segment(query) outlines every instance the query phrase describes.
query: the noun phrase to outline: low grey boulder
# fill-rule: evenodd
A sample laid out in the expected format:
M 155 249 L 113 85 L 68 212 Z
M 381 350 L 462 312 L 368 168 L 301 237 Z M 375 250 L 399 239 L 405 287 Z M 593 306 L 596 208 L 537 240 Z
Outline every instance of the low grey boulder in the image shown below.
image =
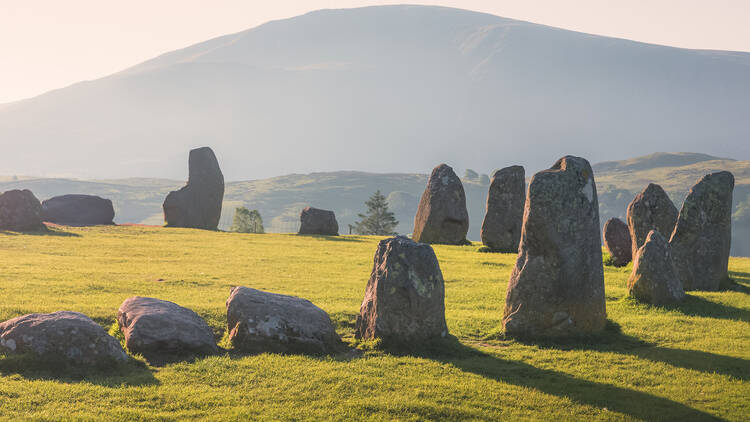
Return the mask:
M 63 361 L 78 365 L 91 365 L 96 366 L 125 361 L 129 358 L 118 341 L 92 320 L 83 314 L 69 311 L 62 311 L 48 314 L 30 314 L 22 316 L 0 323 L 0 352 L 11 354 L 32 354 L 46 359 Z
M 365 294 L 356 323 L 355 338 L 364 340 L 381 339 L 385 344 L 396 345 L 411 345 L 433 339 L 446 337 L 448 333 L 445 317 L 444 294 L 444 281 L 435 253 L 430 245 L 415 242 L 403 236 L 398 236 L 380 241 L 374 257 L 373 268 L 367 284 Z
M 152 298 L 135 296 L 125 300 L 118 309 L 117 320 L 126 341 L 126 346 L 130 352 L 142 354 L 149 360 L 158 359 L 167 359 L 171 356 L 177 356 L 191 354 L 210 354 L 218 351 L 211 329 L 201 317 L 193 311 L 168 301 Z
M 300 228 L 297 234 L 310 235 L 321 235 L 338 236 L 338 224 L 334 212 L 329 210 L 324 210 L 311 207 L 308 206 L 301 211 L 300 218 Z
M 656 230 L 652 230 L 648 235 L 645 242 L 638 251 L 634 261 L 633 270 L 627 284 L 630 295 L 640 301 L 656 305 L 661 305 L 679 302 L 686 296 L 672 257 L 671 248 L 664 236 Z
M 30 190 L 9 190 L 0 195 L 0 230 L 21 231 L 21 232 L 46 230 L 42 217 L 42 207 L 39 201 Z
M 604 245 L 610 255 L 613 265 L 619 267 L 627 265 L 632 260 L 632 241 L 628 225 L 618 218 L 611 218 L 604 224 L 603 233 Z
M 92 195 L 70 194 L 51 198 L 42 202 L 43 216 L 44 221 L 51 222 L 57 224 L 72 226 L 112 225 L 115 213 L 111 200 Z
M 301 298 L 265 292 L 247 287 L 238 286 L 233 288 L 226 304 L 229 339 L 234 348 L 251 353 L 262 353 L 267 352 L 313 354 L 318 355 L 335 353 L 344 350 L 344 346 L 327 313 L 307 300 Z

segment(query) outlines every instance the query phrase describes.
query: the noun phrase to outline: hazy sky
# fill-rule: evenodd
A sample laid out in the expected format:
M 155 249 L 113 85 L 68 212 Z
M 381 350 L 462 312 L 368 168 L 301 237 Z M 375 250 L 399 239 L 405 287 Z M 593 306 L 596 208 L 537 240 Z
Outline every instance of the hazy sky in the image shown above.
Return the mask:
M 585 32 L 688 48 L 750 51 L 750 0 L 460 0 L 444 0 L 401 2 L 357 0 L 201 0 L 134 0 L 126 1 L 104 0 L 0 0 L 0 103 L 26 98 L 82 80 L 93 79 L 115 72 L 162 53 L 214 37 L 243 30 L 274 19 L 290 17 L 321 8 L 343 8 L 382 4 L 431 4 L 458 7 Z

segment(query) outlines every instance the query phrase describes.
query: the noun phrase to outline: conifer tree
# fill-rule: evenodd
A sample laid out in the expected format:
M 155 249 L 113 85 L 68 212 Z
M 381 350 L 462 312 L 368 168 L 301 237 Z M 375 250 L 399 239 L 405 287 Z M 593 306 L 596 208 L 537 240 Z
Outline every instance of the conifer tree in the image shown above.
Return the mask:
M 396 234 L 394 230 L 399 223 L 395 218 L 394 214 L 388 210 L 388 204 L 385 198 L 378 189 L 365 203 L 368 209 L 366 214 L 359 214 L 360 221 L 355 224 L 355 230 L 358 234 L 367 235 L 392 235 Z

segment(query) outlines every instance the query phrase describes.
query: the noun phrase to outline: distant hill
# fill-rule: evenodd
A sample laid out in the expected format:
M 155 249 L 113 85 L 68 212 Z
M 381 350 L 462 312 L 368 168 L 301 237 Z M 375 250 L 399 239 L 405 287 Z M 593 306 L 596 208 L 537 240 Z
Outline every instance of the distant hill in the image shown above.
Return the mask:
M 339 10 L 323 10 L 273 22 L 173 51 L 104 78 L 83 82 L 30 99 L 0 106 L 0 167 L 3 173 L 86 178 L 117 178 L 135 175 L 181 179 L 189 147 L 213 146 L 228 180 L 258 179 L 280 174 L 351 169 L 383 173 L 426 172 L 442 160 L 457 168 L 491 169 L 519 163 L 534 171 L 569 153 L 587 157 L 593 162 L 652 152 L 686 150 L 750 160 L 750 53 L 681 49 L 592 35 L 458 9 L 423 6 L 386 6 Z
M 294 174 L 266 179 L 227 183 L 220 228 L 229 229 L 235 207 L 242 206 L 259 210 L 268 232 L 294 232 L 298 229 L 300 209 L 308 205 L 335 210 L 341 233 L 348 233 L 348 225 L 357 221 L 357 214 L 364 211 L 364 201 L 378 188 L 387 198 L 400 223 L 396 230 L 405 235 L 412 231 L 414 217 L 419 200 L 427 180 L 427 174 L 379 174 L 349 171 L 303 174 Z M 750 161 L 737 161 L 690 153 L 662 153 L 615 162 L 602 163 L 594 165 L 600 204 L 601 225 L 610 217 L 624 218 L 627 205 L 649 182 L 662 184 L 679 209 L 690 187 L 703 175 L 714 171 L 728 170 L 735 174 L 733 255 L 750 257 Z M 65 193 L 82 193 L 99 195 L 112 199 L 115 207 L 117 223 L 163 224 L 162 203 L 167 193 L 182 186 L 184 182 L 171 180 L 142 178 L 115 180 L 30 179 L 20 180 L 0 176 L 0 191 L 17 188 L 30 188 L 40 200 Z M 478 240 L 488 187 L 477 180 L 463 180 L 470 217 L 469 239 Z

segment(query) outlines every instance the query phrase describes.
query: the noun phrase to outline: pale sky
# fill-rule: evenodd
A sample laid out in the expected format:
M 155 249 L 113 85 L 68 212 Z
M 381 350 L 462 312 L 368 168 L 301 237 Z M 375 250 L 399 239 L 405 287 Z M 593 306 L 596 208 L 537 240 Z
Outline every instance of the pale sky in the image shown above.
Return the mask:
M 443 0 L 400 2 L 357 0 L 202 0 L 0 0 L 0 104 L 33 96 L 80 81 L 102 77 L 166 52 L 214 37 L 247 29 L 271 20 L 290 17 L 323 8 L 344 8 L 383 4 L 431 4 L 462 8 L 584 32 L 687 48 L 750 51 L 750 0 Z

